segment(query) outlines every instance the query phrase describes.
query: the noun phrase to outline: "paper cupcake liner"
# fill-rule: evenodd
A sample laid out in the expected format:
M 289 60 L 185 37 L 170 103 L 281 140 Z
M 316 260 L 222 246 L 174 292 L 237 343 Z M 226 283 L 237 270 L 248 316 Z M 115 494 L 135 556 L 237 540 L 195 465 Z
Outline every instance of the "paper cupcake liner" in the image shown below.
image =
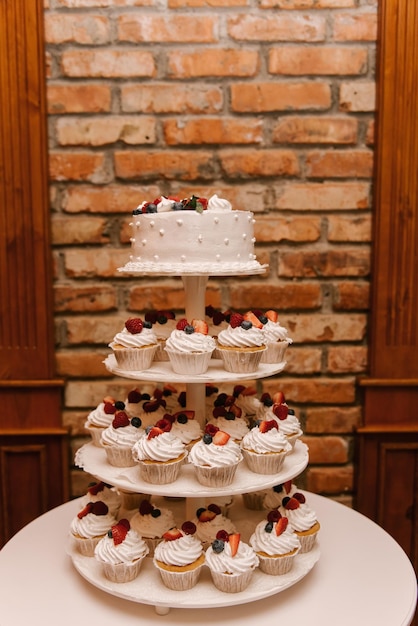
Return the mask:
M 265 350 L 265 347 L 253 351 L 228 349 L 224 349 L 218 346 L 218 350 L 223 362 L 224 370 L 234 373 L 252 373 L 258 370 L 262 355 Z
M 293 554 L 279 556 L 277 557 L 267 557 L 259 554 L 258 552 L 257 554 L 259 558 L 259 566 L 260 570 L 269 575 L 282 575 L 288 573 L 291 569 L 293 565 L 293 561 L 299 551 L 300 550 L 296 550 Z
M 247 493 L 243 493 L 242 496 L 243 502 L 245 507 L 251 510 L 264 510 L 263 503 L 266 491 L 257 491 L 255 492 Z
M 80 553 L 84 556 L 93 557 L 95 548 L 99 542 L 102 538 L 100 535 L 99 537 L 87 538 L 77 537 L 73 536 L 74 544 Z
M 223 573 L 215 572 L 211 570 L 211 574 L 213 582 L 215 587 L 221 591 L 228 593 L 237 593 L 242 591 L 246 589 L 251 581 L 253 574 L 253 570 L 237 575 L 232 575 Z
M 286 457 L 287 453 L 284 451 L 280 453 L 262 454 L 255 453 L 242 448 L 242 453 L 249 469 L 253 472 L 259 474 L 274 474 L 280 471 Z
M 115 446 L 105 445 L 102 447 L 104 447 L 109 464 L 116 467 L 131 467 L 136 465 L 136 461 L 133 459 L 132 454 L 131 448 L 119 448 Z
M 158 544 L 162 541 L 162 537 L 157 537 L 151 538 L 142 536 L 142 538 L 146 543 L 149 549 L 148 557 L 153 557 L 154 555 L 155 549 Z
M 213 468 L 200 466 L 195 465 L 195 474 L 199 483 L 205 486 L 216 487 L 222 487 L 230 485 L 233 481 L 238 464 L 230 466 L 218 468 L 216 467 Z
M 84 427 L 88 432 L 90 435 L 92 439 L 92 443 L 96 446 L 98 447 L 102 447 L 101 438 L 102 432 L 106 429 L 104 428 L 98 427 L 90 425 L 87 422 L 84 426 Z
M 302 535 L 295 531 L 299 539 L 301 545 L 300 552 L 301 553 L 306 553 L 310 551 L 314 547 L 318 533 L 318 531 L 306 535 Z
M 158 348 L 158 344 L 147 346 L 141 348 L 121 349 L 117 349 L 113 351 L 119 368 L 130 371 L 141 371 L 149 369 L 154 358 L 155 353 Z
M 166 340 L 160 339 L 158 341 L 158 347 L 155 353 L 154 357 L 154 361 L 159 361 L 159 362 L 163 361 L 167 362 L 169 359 L 168 355 L 165 349 Z
M 182 591 L 190 589 L 196 585 L 199 579 L 203 563 L 197 567 L 181 572 L 169 571 L 159 567 L 154 559 L 154 564 L 159 571 L 163 584 L 170 589 L 177 591 Z
M 283 362 L 285 353 L 289 345 L 289 341 L 278 341 L 276 342 L 267 344 L 267 348 L 263 354 L 261 358 L 261 362 L 270 364 Z
M 149 462 L 139 461 L 140 474 L 142 479 L 148 483 L 157 484 L 165 484 L 174 482 L 179 475 L 180 469 L 186 458 L 187 454 L 186 454 L 177 460 L 165 463 L 155 462 Z
M 106 577 L 111 581 L 117 583 L 124 583 L 129 582 L 135 579 L 138 575 L 140 571 L 143 562 L 143 558 L 139 559 L 132 563 L 124 563 L 116 564 L 102 563 L 103 572 Z
M 171 364 L 172 369 L 176 373 L 187 375 L 197 375 L 205 373 L 208 369 L 212 353 L 213 351 L 197 353 L 188 353 L 178 352 L 171 350 L 166 347 L 165 349 Z
M 294 434 L 290 435 L 286 435 L 286 437 L 292 448 L 293 449 L 296 443 L 296 441 L 300 438 L 303 433 L 303 432 L 301 429 L 300 431 Z

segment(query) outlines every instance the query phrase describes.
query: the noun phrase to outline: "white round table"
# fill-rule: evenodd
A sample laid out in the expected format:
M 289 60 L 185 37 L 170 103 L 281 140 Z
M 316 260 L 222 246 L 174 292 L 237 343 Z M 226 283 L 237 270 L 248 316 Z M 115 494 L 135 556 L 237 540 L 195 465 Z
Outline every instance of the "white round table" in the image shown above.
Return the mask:
M 173 608 L 166 616 L 157 615 L 153 606 L 133 602 L 105 593 L 84 579 L 75 569 L 65 549 L 70 522 L 79 509 L 79 501 L 72 501 L 52 510 L 33 521 L 13 537 L 0 552 L 0 626 L 44 626 L 49 623 L 64 626 L 85 626 L 90 623 L 102 626 L 141 626 L 154 624 L 212 626 L 219 623 L 228 626 L 247 626 L 277 624 L 320 626 L 408 626 L 413 619 L 417 598 L 417 580 L 409 559 L 397 543 L 383 530 L 372 521 L 347 507 L 315 494 L 309 494 L 309 501 L 321 523 L 319 539 L 320 559 L 305 578 L 292 587 L 270 597 L 241 605 L 209 609 L 187 609 Z

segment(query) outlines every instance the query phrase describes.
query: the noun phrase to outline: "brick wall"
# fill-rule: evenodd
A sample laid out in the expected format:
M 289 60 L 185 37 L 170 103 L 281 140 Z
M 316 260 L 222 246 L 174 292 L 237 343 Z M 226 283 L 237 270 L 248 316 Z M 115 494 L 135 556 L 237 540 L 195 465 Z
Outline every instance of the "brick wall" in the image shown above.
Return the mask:
M 122 399 L 133 382 L 113 378 L 103 366 L 107 343 L 129 315 L 151 308 L 183 308 L 182 282 L 173 278 L 125 278 L 116 271 L 129 258 L 129 217 L 134 206 L 161 193 L 210 195 L 215 190 L 237 207 L 255 211 L 258 260 L 269 263 L 267 275 L 210 280 L 206 300 L 215 307 L 245 309 L 254 305 L 277 309 L 294 340 L 285 372 L 277 379 L 262 380 L 262 390 L 273 391 L 280 387 L 301 419 L 310 451 L 310 466 L 297 484 L 350 503 L 354 483 L 352 430 L 361 421 L 361 404 L 355 378 L 367 369 L 367 322 L 370 270 L 374 100 L 374 71 L 378 0 L 46 0 L 45 9 L 53 250 L 54 255 L 57 361 L 58 373 L 67 378 L 63 423 L 71 429 L 73 453 L 85 439 L 83 425 L 86 415 L 108 392 Z M 75 468 L 72 472 L 72 495 L 82 493 L 89 478 Z

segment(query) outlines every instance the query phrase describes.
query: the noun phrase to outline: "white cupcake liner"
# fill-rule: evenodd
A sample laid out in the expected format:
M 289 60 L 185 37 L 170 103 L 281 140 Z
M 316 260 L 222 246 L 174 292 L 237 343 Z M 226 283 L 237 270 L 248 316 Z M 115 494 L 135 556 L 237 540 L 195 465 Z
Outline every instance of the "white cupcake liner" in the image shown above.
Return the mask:
M 137 348 L 123 349 L 125 348 L 114 349 L 113 352 L 119 368 L 129 371 L 143 371 L 149 369 L 152 363 L 155 354 L 158 348 L 158 344 Z
M 237 575 L 235 575 L 217 572 L 211 570 L 211 574 L 213 582 L 216 588 L 227 593 L 237 593 L 246 589 L 250 583 L 253 576 L 254 570 L 250 570 L 244 573 Z
M 293 561 L 299 551 L 299 547 L 295 552 L 291 554 L 274 557 L 268 557 L 257 553 L 259 560 L 259 566 L 260 570 L 269 575 L 282 575 L 288 573 L 291 569 L 293 565 Z
M 270 364 L 283 362 L 285 353 L 287 349 L 291 342 L 285 341 L 278 341 L 276 342 L 267 344 L 267 348 L 263 354 L 261 358 L 261 362 Z
M 302 436 L 303 432 L 301 429 L 298 432 L 290 435 L 285 435 L 293 450 L 297 440 Z M 279 425 L 279 429 L 280 431 L 280 427 Z
M 107 459 L 110 465 L 117 467 L 132 467 L 136 465 L 136 462 L 133 458 L 131 448 L 124 448 L 105 444 L 103 447 L 106 453 Z
M 174 482 L 178 476 L 182 465 L 185 461 L 187 457 L 187 452 L 186 452 L 180 459 L 164 463 L 160 462 L 150 462 L 140 461 L 138 462 L 140 471 L 141 478 L 148 483 L 157 484 L 166 484 Z
M 86 538 L 78 537 L 73 535 L 73 541 L 76 548 L 83 556 L 94 557 L 94 552 L 95 548 L 99 542 L 102 538 L 102 536 L 95 537 L 91 538 Z
M 134 580 L 138 575 L 142 566 L 143 560 L 146 557 L 143 557 L 131 563 L 110 564 L 101 562 L 104 575 L 111 581 L 117 583 L 125 583 Z
M 179 352 L 166 348 L 165 349 L 171 364 L 172 369 L 176 373 L 188 375 L 197 375 L 205 373 L 208 369 L 212 353 L 212 351 L 196 353 L 187 353 Z
M 184 591 L 193 588 L 198 582 L 204 561 L 200 565 L 189 570 L 179 572 L 175 571 L 169 571 L 159 566 L 157 561 L 154 558 L 154 564 L 160 574 L 163 584 L 170 589 L 177 591 Z
M 222 359 L 224 368 L 227 371 L 234 373 L 253 373 L 258 369 L 263 353 L 266 349 L 265 347 L 253 351 L 247 350 L 225 349 L 218 345 L 218 351 Z
M 168 355 L 165 349 L 166 340 L 164 339 L 159 339 L 158 342 L 158 347 L 155 353 L 154 357 L 154 361 L 159 361 L 159 362 L 163 361 L 167 362 L 169 359 Z
M 311 551 L 315 544 L 319 530 L 319 526 L 317 531 L 307 534 L 301 534 L 296 531 L 295 532 L 298 537 L 301 545 L 300 553 L 305 553 Z
M 84 426 L 84 427 L 89 433 L 92 439 L 93 446 L 94 445 L 98 447 L 102 447 L 101 438 L 101 436 L 105 428 L 99 427 L 94 426 L 86 422 Z
M 251 510 L 264 510 L 263 503 L 266 492 L 264 491 L 255 491 L 257 492 L 243 493 L 242 496 L 243 502 L 245 507 Z
M 289 451 L 284 451 L 280 453 L 261 454 L 241 448 L 244 459 L 247 465 L 252 472 L 259 474 L 274 474 L 279 472 Z
M 211 467 L 194 465 L 196 477 L 199 483 L 205 486 L 216 487 L 222 487 L 230 485 L 233 481 L 238 466 L 238 462 L 237 464 L 225 467 Z

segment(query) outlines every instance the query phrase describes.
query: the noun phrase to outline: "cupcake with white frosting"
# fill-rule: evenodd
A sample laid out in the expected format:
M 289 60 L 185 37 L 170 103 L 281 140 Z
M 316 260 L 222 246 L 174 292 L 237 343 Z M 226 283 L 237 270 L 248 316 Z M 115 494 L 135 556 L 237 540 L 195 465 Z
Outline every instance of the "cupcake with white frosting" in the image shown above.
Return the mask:
M 230 317 L 230 322 L 227 328 L 219 333 L 217 343 L 217 349 L 222 359 L 225 370 L 236 373 L 252 373 L 257 371 L 263 353 L 266 348 L 261 323 L 255 315 L 250 311 L 243 315 L 239 313 L 232 313 Z
M 278 509 L 281 515 L 288 518 L 290 523 L 299 539 L 301 544 L 301 553 L 309 552 L 313 548 L 320 529 L 320 525 L 315 512 L 308 506 L 304 493 L 296 492 L 291 497 L 287 496 L 283 498 L 281 506 Z
M 106 535 L 110 527 L 117 522 L 115 518 L 110 512 L 107 505 L 102 501 L 88 502 L 84 508 L 78 512 L 71 522 L 70 529 L 70 534 L 77 550 L 85 556 L 93 557 L 94 550 L 99 541 Z
M 196 535 L 196 527 L 194 523 L 186 520 L 180 528 L 174 527 L 163 534 L 162 540 L 155 549 L 154 558 L 153 563 L 158 570 L 162 581 L 165 586 L 176 591 L 182 591 L 193 588 L 198 581 L 201 570 L 205 562 L 205 558 L 202 545 Z
M 165 349 L 167 353 L 174 372 L 189 375 L 197 375 L 205 373 L 207 371 L 211 357 L 216 345 L 215 341 L 208 333 L 208 324 L 203 320 L 194 319 L 189 323 L 184 317 L 177 323 L 176 328 L 169 336 L 166 341 Z
M 194 466 L 197 480 L 202 484 L 206 486 L 217 487 L 223 487 L 231 484 L 234 478 L 236 470 L 242 458 L 242 454 L 240 448 L 227 433 L 220 430 L 215 426 L 207 424 L 205 428 L 205 432 L 201 440 L 194 445 L 189 454 L 189 462 Z
M 98 543 L 94 551 L 94 555 L 97 561 L 101 564 L 104 574 L 110 581 L 118 583 L 124 583 L 132 581 L 138 576 L 144 559 L 149 551 L 145 541 L 132 529 L 128 520 L 124 518 L 111 526 L 108 532 Z
M 287 518 L 282 516 L 278 510 L 273 510 L 268 513 L 267 518 L 258 524 L 250 538 L 249 543 L 255 551 L 259 559 L 259 566 L 262 571 L 270 575 L 280 575 L 288 573 L 292 567 L 293 561 L 300 549 L 300 542 L 289 522 Z
M 162 539 L 164 533 L 175 525 L 174 517 L 172 512 L 169 508 L 156 506 L 150 501 L 144 497 L 140 503 L 138 509 L 130 519 L 131 526 L 145 541 L 149 549 L 150 556 L 153 556 L 155 548 Z
M 107 459 L 112 466 L 119 467 L 130 467 L 136 465 L 132 455 L 132 447 L 136 441 L 144 436 L 144 430 L 141 426 L 141 420 L 137 417 L 130 419 L 125 411 L 118 411 L 114 416 L 112 423 L 108 428 L 104 430 L 101 436 L 101 443 L 106 453 Z
M 279 472 L 282 467 L 286 456 L 292 449 L 290 444 L 285 437 L 280 431 L 275 420 L 259 422 L 259 425 L 254 426 L 244 438 L 241 443 L 241 449 L 245 460 L 250 470 L 259 474 L 274 474 Z
M 146 428 L 146 435 L 137 441 L 132 448 L 132 454 L 135 461 L 139 464 L 141 478 L 147 482 L 155 484 L 165 484 L 173 482 L 177 479 L 181 466 L 185 462 L 187 455 L 187 450 L 183 442 L 171 432 L 171 424 L 165 419 L 167 430 L 163 430 L 160 426 L 154 426 Z
M 241 541 L 240 534 L 238 533 L 229 534 L 225 531 L 219 531 L 217 537 L 207 549 L 205 555 L 206 564 L 209 568 L 214 585 L 221 591 L 229 593 L 235 593 L 240 592 L 246 589 L 250 583 L 255 569 L 259 563 L 259 559 L 253 548 L 249 545 Z
M 265 342 L 267 347 L 266 351 L 262 354 L 261 362 L 268 363 L 280 363 L 284 361 L 285 353 L 288 347 L 293 341 L 289 336 L 286 328 L 279 323 L 277 311 L 269 310 L 259 317 L 263 324 L 263 331 L 265 338 Z
M 116 334 L 109 346 L 113 351 L 118 365 L 121 369 L 129 371 L 142 371 L 149 368 L 153 360 L 158 347 L 157 337 L 152 329 L 152 324 L 139 318 L 130 318 L 125 322 L 125 326 L 122 331 Z

